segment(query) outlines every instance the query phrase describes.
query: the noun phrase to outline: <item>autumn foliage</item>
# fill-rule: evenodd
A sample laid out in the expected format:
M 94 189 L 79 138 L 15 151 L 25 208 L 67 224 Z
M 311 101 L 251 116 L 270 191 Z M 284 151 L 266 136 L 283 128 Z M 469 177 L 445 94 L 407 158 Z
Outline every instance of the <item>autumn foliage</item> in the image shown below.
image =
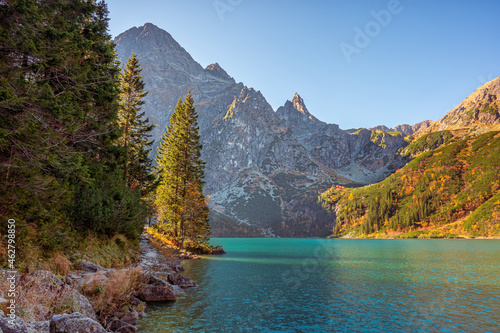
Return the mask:
M 327 208 L 336 212 L 337 219 L 333 232 L 338 236 L 348 233 L 354 233 L 360 236 L 369 236 L 448 237 L 478 236 L 487 237 L 500 235 L 500 132 L 490 132 L 475 138 L 452 141 L 442 148 L 421 154 L 406 166 L 380 183 L 356 189 L 352 189 L 335 186 L 320 195 L 320 200 Z

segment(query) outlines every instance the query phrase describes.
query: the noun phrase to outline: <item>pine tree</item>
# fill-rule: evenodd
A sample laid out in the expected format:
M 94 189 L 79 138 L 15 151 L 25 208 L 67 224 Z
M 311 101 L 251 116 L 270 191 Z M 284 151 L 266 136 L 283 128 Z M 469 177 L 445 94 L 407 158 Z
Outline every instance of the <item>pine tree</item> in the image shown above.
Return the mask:
M 118 69 L 114 45 L 107 31 L 108 11 L 104 1 L 75 1 L 59 0 L 47 1 L 25 0 L 0 1 L 0 179 L 0 221 L 11 217 L 22 222 L 17 233 L 27 252 L 29 244 L 47 251 L 67 250 L 74 245 L 74 237 L 89 231 L 110 236 L 120 232 L 136 238 L 147 213 L 138 195 L 127 187 L 121 164 L 123 157 L 118 141 L 120 134 L 116 125 L 118 114 Z
M 123 133 L 119 141 L 121 145 L 125 148 L 125 174 L 129 188 L 141 190 L 143 196 L 147 195 L 151 188 L 154 180 L 152 161 L 149 156 L 153 142 L 151 132 L 156 126 L 149 124 L 149 119 L 145 119 L 145 112 L 141 112 L 141 106 L 145 104 L 144 98 L 149 94 L 145 89 L 145 85 L 140 74 L 142 70 L 139 65 L 139 61 L 135 53 L 132 53 L 132 57 L 127 60 L 126 66 L 120 76 L 120 91 L 119 124 Z
M 190 93 L 188 93 L 183 103 L 180 98 L 171 117 L 157 154 L 159 185 L 157 190 L 156 203 L 159 222 L 157 226 L 161 231 L 169 236 L 179 243 L 179 248 L 182 248 L 186 240 L 197 245 L 206 244 L 210 231 L 208 220 L 208 206 L 203 193 L 204 163 L 201 159 L 202 146 L 200 142 L 199 129 L 197 122 L 197 116 Z

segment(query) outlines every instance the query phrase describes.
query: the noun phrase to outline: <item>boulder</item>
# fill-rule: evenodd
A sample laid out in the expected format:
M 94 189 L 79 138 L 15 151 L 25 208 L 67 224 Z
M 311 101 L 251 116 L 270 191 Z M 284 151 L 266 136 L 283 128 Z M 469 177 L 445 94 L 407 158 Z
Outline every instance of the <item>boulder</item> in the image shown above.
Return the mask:
M 111 321 L 107 327 L 107 329 L 113 332 L 126 333 L 134 333 L 138 330 L 137 329 L 136 327 L 125 322 L 119 319 L 116 319 L 116 318 Z
M 100 266 L 85 260 L 79 260 L 77 264 L 78 269 L 83 271 L 91 273 L 95 273 L 99 271 L 103 271 L 108 272 L 111 270 L 107 269 L 106 269 Z
M 38 270 L 26 275 L 23 279 L 23 284 L 24 288 L 30 288 L 36 284 L 38 284 L 47 288 L 56 289 L 64 288 L 66 285 L 62 280 L 51 272 L 42 270 Z
M 175 295 L 178 296 L 185 294 L 185 291 L 180 287 L 176 285 L 172 285 Z
M 223 248 L 219 246 L 219 247 L 216 248 L 210 251 L 210 255 L 219 255 L 226 254 L 226 253 L 223 249 Z
M 170 301 L 176 300 L 175 292 L 172 286 L 167 282 L 153 275 L 148 275 L 148 282 L 144 291 L 139 295 L 139 299 L 145 302 Z
M 74 290 L 72 296 L 72 308 L 73 312 L 77 312 L 82 314 L 89 318 L 94 320 L 97 321 L 96 315 L 93 307 L 87 298 L 78 292 L 79 291 Z
M 103 333 L 107 333 L 105 329 L 96 321 L 87 317 L 80 313 L 75 312 L 71 314 L 54 315 L 50 323 L 50 333 L 73 333 L 82 332 Z
M 168 280 L 171 284 L 176 285 L 182 288 L 193 287 L 197 285 L 191 278 L 182 276 L 180 273 L 173 273 L 168 275 Z
M 138 321 L 139 317 L 139 313 L 136 311 L 131 311 L 120 318 L 119 318 L 121 321 L 131 325 L 136 325 Z
M 25 322 L 20 317 L 16 316 L 13 320 L 9 317 L 4 317 L 0 318 L 0 331 L 4 333 L 28 333 L 28 329 Z
M 131 306 L 133 310 L 133 311 L 137 312 L 139 317 L 142 317 L 146 308 L 146 303 L 142 301 L 135 297 L 133 297 L 131 302 Z
M 181 263 L 173 262 L 169 262 L 168 265 L 174 272 L 184 271 L 185 269 Z
M 29 333 L 49 333 L 50 331 L 50 321 L 46 320 L 48 321 L 41 321 L 27 324 L 28 332 Z

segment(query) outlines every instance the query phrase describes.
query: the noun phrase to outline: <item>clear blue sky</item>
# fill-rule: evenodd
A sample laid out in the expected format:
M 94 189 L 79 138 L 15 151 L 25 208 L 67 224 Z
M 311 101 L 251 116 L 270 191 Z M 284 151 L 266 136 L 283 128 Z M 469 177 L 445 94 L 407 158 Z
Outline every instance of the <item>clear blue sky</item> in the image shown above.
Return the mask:
M 110 32 L 113 37 L 132 27 L 150 22 L 169 32 L 202 66 L 217 62 L 237 81 L 261 91 L 275 110 L 298 92 L 303 98 L 310 112 L 325 122 L 339 124 L 341 128 L 370 127 L 382 124 L 393 126 L 404 123 L 413 124 L 426 119 L 437 120 L 485 82 L 500 76 L 500 0 L 399 0 L 336 0 L 151 0 L 107 0 L 110 13 Z

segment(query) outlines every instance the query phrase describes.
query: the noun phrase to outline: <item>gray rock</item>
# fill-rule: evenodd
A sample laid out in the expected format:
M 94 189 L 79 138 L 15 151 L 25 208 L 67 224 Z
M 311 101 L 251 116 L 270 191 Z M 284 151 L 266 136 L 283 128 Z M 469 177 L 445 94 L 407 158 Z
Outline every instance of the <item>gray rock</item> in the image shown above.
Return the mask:
M 172 286 L 167 282 L 150 274 L 148 283 L 144 291 L 138 296 L 141 301 L 148 302 L 152 302 L 171 301 L 176 300 L 175 292 Z
M 213 255 L 219 255 L 226 254 L 226 253 L 223 248 L 219 246 L 220 247 L 214 248 L 216 249 L 211 250 L 210 254 Z
M 3 333 L 28 333 L 28 329 L 25 322 L 20 317 L 16 316 L 13 320 L 11 317 L 4 317 L 0 318 L 0 331 L 3 331 Z
M 136 327 L 132 325 L 125 325 L 127 326 L 122 326 L 122 327 L 115 331 L 115 333 L 133 333 L 137 331 L 137 327 Z
M 172 285 L 175 295 L 178 296 L 185 294 L 185 291 L 180 287 L 176 285 Z
M 87 272 L 94 273 L 99 271 L 103 271 L 108 272 L 111 270 L 107 269 L 106 269 L 100 266 L 85 260 L 79 260 L 77 264 L 78 269 Z
M 167 265 L 175 272 L 184 271 L 185 269 L 184 267 L 181 263 L 171 262 Z
M 24 279 L 24 287 L 29 288 L 36 283 L 47 287 L 48 288 L 55 288 L 59 289 L 64 287 L 65 283 L 59 278 L 51 272 L 49 271 L 38 270 L 31 273 L 27 275 Z
M 195 281 L 188 277 L 183 276 L 179 273 L 173 273 L 168 275 L 168 280 L 172 285 L 176 285 L 182 288 L 193 287 L 197 285 Z
M 82 314 L 89 318 L 94 320 L 97 321 L 96 315 L 93 307 L 87 298 L 75 290 L 72 295 L 72 308 L 73 312 L 77 312 Z
M 106 330 L 97 322 L 87 317 L 80 313 L 71 313 L 73 314 L 54 315 L 50 323 L 50 333 L 74 333 L 85 332 L 106 333 Z
M 136 327 L 121 320 L 114 318 L 107 327 L 110 331 L 114 332 L 125 333 L 133 333 L 137 331 Z
M 41 321 L 27 324 L 28 332 L 29 333 L 49 333 L 50 331 L 50 321 L 46 320 L 48 321 Z
M 139 313 L 136 311 L 131 311 L 120 318 L 119 318 L 121 321 L 131 325 L 136 325 L 139 318 Z M 175 292 L 175 289 L 174 290 Z

